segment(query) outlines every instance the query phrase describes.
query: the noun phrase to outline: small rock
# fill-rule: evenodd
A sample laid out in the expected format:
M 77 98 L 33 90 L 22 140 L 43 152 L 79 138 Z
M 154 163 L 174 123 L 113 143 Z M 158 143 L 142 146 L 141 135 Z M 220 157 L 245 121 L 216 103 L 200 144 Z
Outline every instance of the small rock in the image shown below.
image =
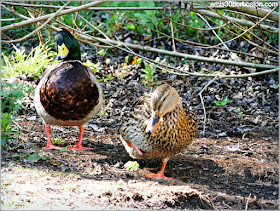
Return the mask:
M 220 137 L 226 137 L 227 135 L 227 133 L 226 132 L 223 132 L 218 134 Z
M 33 116 L 25 118 L 30 121 L 32 121 L 36 120 L 36 116 Z

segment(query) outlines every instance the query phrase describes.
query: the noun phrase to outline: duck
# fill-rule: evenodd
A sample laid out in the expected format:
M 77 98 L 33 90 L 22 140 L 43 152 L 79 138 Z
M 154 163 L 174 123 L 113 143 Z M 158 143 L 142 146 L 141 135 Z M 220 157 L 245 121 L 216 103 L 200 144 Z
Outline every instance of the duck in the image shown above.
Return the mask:
M 80 150 L 93 149 L 91 148 L 82 146 L 82 141 L 86 123 L 96 115 L 103 103 L 103 92 L 102 87 L 95 76 L 93 70 L 88 67 L 81 62 L 81 53 L 79 43 L 69 31 L 65 29 L 62 29 L 55 34 L 55 47 L 57 51 L 57 58 L 60 62 L 47 67 L 43 74 L 41 79 L 35 90 L 34 103 L 37 113 L 44 120 L 47 137 L 47 146 L 43 147 L 46 149 L 59 149 L 64 148 L 53 145 L 50 136 L 51 125 L 68 126 L 78 126 L 80 130 L 79 139 L 76 145 L 67 149 L 72 150 Z
M 186 101 L 181 98 L 175 88 L 167 84 L 163 84 L 154 88 L 154 91 L 145 94 L 134 102 L 128 115 L 122 118 L 120 129 L 120 139 L 126 150 L 130 156 L 135 159 L 154 159 L 158 158 L 162 159 L 162 166 L 160 171 L 155 174 L 147 174 L 145 177 L 159 179 L 157 178 L 172 179 L 171 177 L 166 177 L 164 173 L 166 165 L 170 157 L 185 150 L 192 142 L 196 136 L 197 128 L 197 118 L 187 105 Z

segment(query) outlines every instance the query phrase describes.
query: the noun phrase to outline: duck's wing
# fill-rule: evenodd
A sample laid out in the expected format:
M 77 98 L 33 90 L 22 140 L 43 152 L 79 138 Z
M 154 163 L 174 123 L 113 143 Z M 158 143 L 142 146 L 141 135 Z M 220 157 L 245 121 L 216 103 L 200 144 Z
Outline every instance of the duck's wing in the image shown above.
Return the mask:
M 189 128 L 189 131 L 192 137 L 194 138 L 196 134 L 197 130 L 197 118 L 193 110 L 187 101 L 186 101 L 182 99 L 180 99 L 186 116 L 188 128 Z
M 137 131 L 138 134 L 141 134 L 141 131 L 144 131 L 145 126 L 146 128 L 146 124 L 145 122 L 150 118 L 151 114 L 150 100 L 151 94 L 146 94 L 137 99 L 132 103 L 131 110 L 128 114 L 126 114 L 122 117 L 121 122 L 120 133 L 123 139 L 127 141 L 131 139 L 131 137 Z

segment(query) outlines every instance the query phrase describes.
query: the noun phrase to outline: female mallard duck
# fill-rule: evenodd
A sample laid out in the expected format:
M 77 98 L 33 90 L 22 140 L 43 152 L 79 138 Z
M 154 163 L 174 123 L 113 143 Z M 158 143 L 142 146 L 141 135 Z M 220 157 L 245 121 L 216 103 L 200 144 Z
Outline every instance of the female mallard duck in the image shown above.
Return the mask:
M 81 56 L 79 44 L 75 38 L 67 30 L 63 29 L 55 35 L 56 45 L 58 52 L 58 59 L 64 61 L 53 65 L 46 69 L 40 82 L 39 83 L 35 92 L 35 98 L 34 102 L 38 115 L 44 120 L 47 134 L 47 144 L 46 149 L 57 149 L 62 148 L 52 144 L 50 137 L 50 128 L 49 124 L 64 126 L 80 126 L 80 134 L 78 143 L 73 147 L 68 149 L 90 149 L 92 148 L 83 147 L 82 144 L 83 133 L 85 128 L 84 125 L 92 118 L 93 118 L 100 108 L 103 101 L 103 93 L 102 88 L 91 69 L 81 63 Z
M 164 176 L 165 167 L 170 157 L 184 150 L 190 145 L 196 134 L 197 128 L 196 117 L 189 110 L 175 89 L 167 84 L 160 85 L 152 93 L 144 95 L 137 101 L 135 103 L 133 107 L 133 111 L 130 116 L 124 119 L 120 129 L 121 139 L 127 151 L 132 158 L 146 158 L 150 159 L 155 158 L 162 158 L 163 162 L 161 170 L 156 174 L 149 174 L 145 177 L 156 178 L 161 178 L 172 179 Z

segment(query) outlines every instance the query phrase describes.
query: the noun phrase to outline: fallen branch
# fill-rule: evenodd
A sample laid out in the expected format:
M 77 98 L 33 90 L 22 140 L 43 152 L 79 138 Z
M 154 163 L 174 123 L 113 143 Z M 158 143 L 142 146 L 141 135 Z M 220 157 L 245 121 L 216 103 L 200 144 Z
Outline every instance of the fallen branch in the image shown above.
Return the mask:
M 39 27 L 35 29 L 35 30 L 28 34 L 23 37 L 16 40 L 10 40 L 8 41 L 2 40 L 2 42 L 7 43 L 20 42 L 25 39 L 29 37 L 35 33 L 40 30 L 48 24 L 54 17 L 59 15 L 62 9 L 63 11 L 64 7 L 68 5 L 71 1 L 69 1 L 61 7 L 58 11 L 52 14 L 51 15 L 44 24 L 43 24 Z
M 37 22 L 45 20 L 52 16 L 52 14 L 48 14 L 48 15 L 43 16 L 33 19 L 25 21 L 23 21 L 19 23 L 15 23 L 1 28 L 2 31 L 10 30 L 16 28 L 20 27 Z M 87 4 L 77 7 L 72 8 L 67 10 L 61 11 L 57 16 L 57 17 L 60 16 L 71 13 L 77 12 L 81 10 L 84 10 L 90 7 L 99 5 L 100 4 L 107 2 L 107 0 L 101 1 L 97 1 Z
M 261 64 L 256 64 L 245 62 L 237 62 L 219 59 L 207 58 L 208 57 L 196 56 L 177 52 L 173 52 L 165 50 L 144 46 L 134 45 L 136 44 L 125 43 L 108 39 L 99 38 L 84 34 L 68 26 L 64 26 L 76 32 L 80 39 L 83 40 L 96 42 L 97 41 L 105 43 L 124 50 L 121 46 L 127 46 L 130 48 L 145 51 L 153 52 L 161 54 L 179 57 L 201 61 L 213 63 L 217 63 L 221 64 L 238 66 L 247 67 L 266 69 L 270 69 L 270 70 L 259 72 L 249 74 L 233 75 L 220 75 L 219 78 L 242 78 L 255 76 L 274 72 L 279 71 L 278 66 L 269 65 Z M 184 71 L 181 73 L 172 72 L 173 74 L 182 75 L 190 75 L 200 77 L 214 77 L 217 75 L 211 74 L 205 74 L 193 73 Z M 59 31 L 60 29 L 51 25 L 47 24 L 47 27 L 55 31 Z M 26 19 L 30 19 L 27 17 L 13 11 L 12 12 L 20 17 Z M 167 66 L 167 68 L 182 72 L 182 70 L 180 70 L 170 66 Z M 141 54 L 137 56 L 142 57 Z M 165 65 L 159 64 L 163 67 Z
M 225 17 L 232 22 L 235 22 L 241 25 L 251 27 L 255 25 L 255 23 L 254 22 L 242 19 L 235 18 L 228 16 L 223 16 Z M 204 14 L 210 17 L 218 19 L 222 19 L 219 14 L 206 10 L 200 10 L 199 12 Z M 262 24 L 259 26 L 265 30 L 269 30 L 273 33 L 279 33 L 279 29 L 274 27 Z
M 247 6 L 249 7 L 227 7 L 231 10 L 242 12 L 244 13 L 253 15 L 259 17 L 264 17 L 271 11 L 262 8 L 258 8 Z M 272 12 L 267 18 L 267 19 L 272 20 L 278 23 L 279 23 L 279 14 L 275 12 Z M 275 3 L 277 3 L 276 1 Z
M 225 42 L 223 43 L 227 43 L 232 41 L 240 37 L 246 33 L 251 30 L 255 27 L 259 25 L 260 25 L 260 23 L 266 19 L 277 7 L 273 8 L 270 12 L 265 15 L 267 16 L 265 16 L 252 26 L 248 29 L 244 31 L 240 34 L 232 39 Z M 222 44 L 219 44 L 216 46 L 220 45 Z

